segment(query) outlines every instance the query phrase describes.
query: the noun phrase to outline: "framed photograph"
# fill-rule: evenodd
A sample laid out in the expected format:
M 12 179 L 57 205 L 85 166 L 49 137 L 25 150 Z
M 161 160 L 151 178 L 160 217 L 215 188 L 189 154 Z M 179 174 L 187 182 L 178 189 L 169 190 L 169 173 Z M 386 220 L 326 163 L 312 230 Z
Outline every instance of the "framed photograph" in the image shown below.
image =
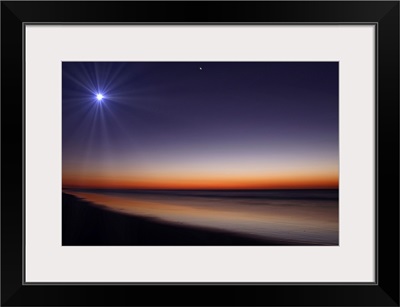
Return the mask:
M 1 2 L 2 142 L 1 304 L 5 306 L 121 306 L 152 305 L 329 306 L 399 306 L 399 1 L 331 1 L 184 2 L 152 1 L 28 2 Z

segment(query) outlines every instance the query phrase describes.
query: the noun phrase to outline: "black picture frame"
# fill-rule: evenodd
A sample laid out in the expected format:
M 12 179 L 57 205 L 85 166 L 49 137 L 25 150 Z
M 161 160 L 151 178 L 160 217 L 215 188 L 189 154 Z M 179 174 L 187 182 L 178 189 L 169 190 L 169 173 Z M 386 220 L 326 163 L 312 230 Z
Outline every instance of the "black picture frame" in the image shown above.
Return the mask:
M 283 1 L 279 2 L 267 1 L 244 2 L 238 1 L 171 2 L 139 1 L 71 1 L 67 2 L 61 1 L 2 1 L 1 6 L 1 211 L 1 305 L 6 306 L 123 306 L 127 305 L 190 306 L 230 306 L 399 306 L 399 1 L 394 1 Z M 210 284 L 75 284 L 63 285 L 41 284 L 24 284 L 24 243 L 23 239 L 24 171 L 24 25 L 31 22 L 40 23 L 100 23 L 104 22 L 121 23 L 221 23 L 229 24 L 246 23 L 374 24 L 376 31 L 376 183 L 376 282 L 365 284 L 340 283 L 336 284 Z

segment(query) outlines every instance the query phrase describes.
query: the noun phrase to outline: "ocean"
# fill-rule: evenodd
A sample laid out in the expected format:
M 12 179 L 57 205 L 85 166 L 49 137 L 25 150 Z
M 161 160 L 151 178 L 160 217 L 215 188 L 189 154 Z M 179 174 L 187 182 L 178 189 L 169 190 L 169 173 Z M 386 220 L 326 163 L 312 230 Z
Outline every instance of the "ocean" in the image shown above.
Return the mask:
M 72 189 L 64 189 L 63 192 L 73 195 L 105 209 L 131 215 L 143 217 L 177 225 L 197 227 L 234 233 L 249 237 L 284 241 L 291 244 L 324 245 L 339 245 L 339 199 L 338 190 L 211 190 L 128 190 Z

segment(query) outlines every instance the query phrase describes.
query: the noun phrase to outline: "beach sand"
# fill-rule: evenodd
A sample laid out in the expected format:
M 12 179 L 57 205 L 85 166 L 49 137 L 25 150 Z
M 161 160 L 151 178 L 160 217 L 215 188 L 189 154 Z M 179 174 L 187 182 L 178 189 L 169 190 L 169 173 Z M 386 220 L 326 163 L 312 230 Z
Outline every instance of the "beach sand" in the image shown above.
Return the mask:
M 279 240 L 271 239 L 271 240 L 241 235 L 233 233 L 183 225 L 171 224 L 158 220 L 125 214 L 111 211 L 63 192 L 62 197 L 62 245 L 67 246 L 179 246 L 245 246 L 268 245 L 304 245 Z

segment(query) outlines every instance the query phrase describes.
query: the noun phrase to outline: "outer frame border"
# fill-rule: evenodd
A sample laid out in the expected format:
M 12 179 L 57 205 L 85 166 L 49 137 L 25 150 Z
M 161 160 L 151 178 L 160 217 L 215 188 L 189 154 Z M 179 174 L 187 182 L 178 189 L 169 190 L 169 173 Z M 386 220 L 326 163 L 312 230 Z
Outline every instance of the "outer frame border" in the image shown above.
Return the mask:
M 4 306 L 52 305 L 209 305 L 270 305 L 283 306 L 306 305 L 399 306 L 399 1 L 313 2 L 302 1 L 290 2 L 152 2 L 102 2 L 1 2 L 1 71 L 2 107 L 3 112 L 2 121 L 2 151 L 1 213 L 1 302 Z M 26 24 L 74 24 L 80 24 L 250 24 L 374 24 L 376 32 L 376 112 L 375 165 L 376 183 L 376 283 L 231 283 L 227 284 L 209 283 L 162 284 L 158 283 L 111 283 L 26 284 L 24 277 L 24 233 L 25 125 L 24 66 L 25 54 L 24 37 Z M 181 291 L 187 292 L 188 296 L 182 297 Z M 22 197 L 22 206 L 18 200 L 18 195 Z M 22 97 L 22 103 L 15 97 Z

